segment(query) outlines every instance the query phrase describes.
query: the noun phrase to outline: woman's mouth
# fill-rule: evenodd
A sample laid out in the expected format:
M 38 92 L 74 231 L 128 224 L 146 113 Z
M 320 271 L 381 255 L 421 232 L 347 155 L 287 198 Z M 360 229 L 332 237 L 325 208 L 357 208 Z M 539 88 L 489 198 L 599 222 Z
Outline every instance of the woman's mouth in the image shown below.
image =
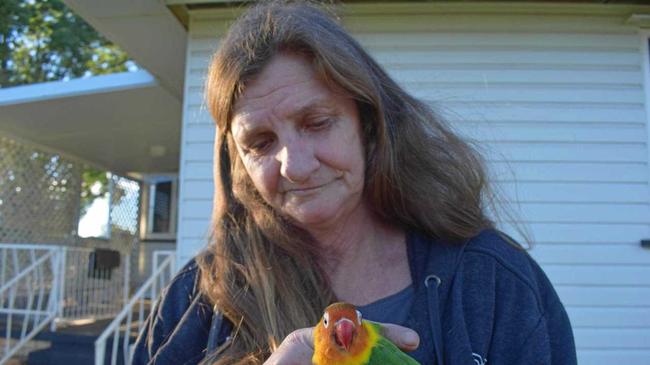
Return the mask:
M 298 195 L 305 195 L 310 194 L 317 191 L 322 188 L 330 184 L 332 182 L 329 182 L 322 184 L 308 187 L 294 188 L 286 190 L 285 193 L 290 193 Z

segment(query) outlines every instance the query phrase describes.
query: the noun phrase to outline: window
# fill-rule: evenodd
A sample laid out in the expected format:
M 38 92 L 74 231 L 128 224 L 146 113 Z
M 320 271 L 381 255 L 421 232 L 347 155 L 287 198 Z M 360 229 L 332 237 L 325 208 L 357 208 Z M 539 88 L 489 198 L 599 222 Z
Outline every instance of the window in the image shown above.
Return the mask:
M 143 239 L 156 240 L 175 240 L 176 226 L 175 220 L 176 218 L 177 196 L 177 176 L 149 176 L 145 178 L 146 189 L 143 198 L 143 211 L 142 226 Z

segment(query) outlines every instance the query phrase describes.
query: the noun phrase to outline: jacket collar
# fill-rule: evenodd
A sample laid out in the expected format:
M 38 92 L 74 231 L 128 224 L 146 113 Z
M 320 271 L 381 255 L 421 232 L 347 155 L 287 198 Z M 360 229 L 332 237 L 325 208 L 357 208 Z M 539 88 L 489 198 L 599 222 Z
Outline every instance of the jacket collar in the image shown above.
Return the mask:
M 441 308 L 444 308 L 451 286 L 454 275 L 461 260 L 467 242 L 453 244 L 439 238 L 431 238 L 417 232 L 410 232 L 407 236 L 407 251 L 412 280 L 415 291 L 415 296 L 409 320 L 406 324 L 417 331 L 421 338 L 421 343 L 429 343 L 433 344 L 435 354 L 426 354 L 424 346 L 421 346 L 412 353 L 420 359 L 426 359 L 425 364 L 435 363 L 439 365 L 443 365 L 443 356 L 441 314 Z

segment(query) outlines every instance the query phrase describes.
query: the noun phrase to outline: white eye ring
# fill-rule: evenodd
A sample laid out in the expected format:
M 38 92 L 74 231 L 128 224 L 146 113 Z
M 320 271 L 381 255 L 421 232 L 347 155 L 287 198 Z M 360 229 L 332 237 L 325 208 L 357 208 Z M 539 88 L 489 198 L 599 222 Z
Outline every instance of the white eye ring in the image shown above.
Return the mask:
M 361 325 L 362 319 L 362 315 L 360 311 L 358 310 L 356 310 L 357 315 L 358 319 L 358 324 Z
M 323 323 L 326 329 L 327 327 L 328 329 L 329 321 L 329 313 L 324 313 L 323 318 Z

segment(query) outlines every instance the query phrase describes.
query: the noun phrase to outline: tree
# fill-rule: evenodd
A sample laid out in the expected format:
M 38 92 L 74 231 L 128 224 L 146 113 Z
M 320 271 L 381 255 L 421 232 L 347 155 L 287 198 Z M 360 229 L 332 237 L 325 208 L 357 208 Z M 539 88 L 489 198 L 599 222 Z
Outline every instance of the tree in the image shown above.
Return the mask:
M 75 14 L 60 0 L 1 0 L 0 5 L 0 87 L 5 87 L 40 82 L 74 78 L 85 76 L 125 71 L 136 66 L 125 53 L 98 33 L 81 18 Z

